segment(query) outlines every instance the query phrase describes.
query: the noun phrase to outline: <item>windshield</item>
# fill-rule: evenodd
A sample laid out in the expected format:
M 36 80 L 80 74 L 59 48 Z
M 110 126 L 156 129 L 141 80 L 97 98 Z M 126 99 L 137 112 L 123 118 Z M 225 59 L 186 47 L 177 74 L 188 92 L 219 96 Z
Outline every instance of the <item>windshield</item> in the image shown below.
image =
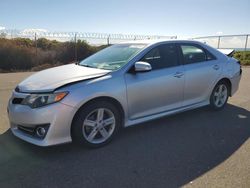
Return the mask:
M 136 53 L 146 46 L 146 44 L 118 44 L 109 47 L 102 50 L 83 60 L 79 63 L 80 65 L 94 68 L 112 70 L 116 70 L 120 68 L 126 64 L 130 59 L 136 55 Z

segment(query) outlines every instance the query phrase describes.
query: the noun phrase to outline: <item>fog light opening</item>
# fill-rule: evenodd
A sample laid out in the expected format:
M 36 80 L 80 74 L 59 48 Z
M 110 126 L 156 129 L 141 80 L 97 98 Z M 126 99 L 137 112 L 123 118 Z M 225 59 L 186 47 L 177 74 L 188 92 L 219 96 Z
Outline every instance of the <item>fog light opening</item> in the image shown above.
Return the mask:
M 37 136 L 40 136 L 38 137 L 43 138 L 44 137 L 46 133 L 46 129 L 42 127 L 37 127 L 36 132 Z

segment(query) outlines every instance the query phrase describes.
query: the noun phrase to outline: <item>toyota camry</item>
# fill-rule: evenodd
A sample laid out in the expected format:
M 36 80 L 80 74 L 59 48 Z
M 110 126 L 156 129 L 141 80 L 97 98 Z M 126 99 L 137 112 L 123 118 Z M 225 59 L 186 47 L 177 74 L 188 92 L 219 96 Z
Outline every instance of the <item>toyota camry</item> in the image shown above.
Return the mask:
M 232 57 L 230 52 L 225 54 L 201 42 L 190 40 L 178 40 L 152 41 L 136 41 L 112 45 L 75 64 L 70 64 L 48 69 L 34 74 L 23 81 L 14 89 L 8 105 L 8 113 L 11 129 L 14 135 L 30 143 L 41 146 L 47 146 L 65 143 L 73 141 L 80 144 L 91 147 L 99 147 L 111 141 L 121 128 L 130 126 L 150 120 L 188 110 L 208 105 L 212 110 L 219 110 L 224 108 L 228 99 L 237 91 L 241 76 L 241 69 L 240 62 Z

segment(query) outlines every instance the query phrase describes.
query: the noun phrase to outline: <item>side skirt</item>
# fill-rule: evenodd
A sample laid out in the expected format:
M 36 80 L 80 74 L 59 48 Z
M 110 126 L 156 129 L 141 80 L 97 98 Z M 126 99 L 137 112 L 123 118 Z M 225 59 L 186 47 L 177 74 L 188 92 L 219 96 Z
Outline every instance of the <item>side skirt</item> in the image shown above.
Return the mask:
M 144 117 L 132 120 L 127 120 L 125 123 L 124 127 L 133 126 L 133 125 L 141 123 L 155 119 L 161 118 L 162 117 L 171 115 L 182 112 L 189 110 L 194 109 L 208 105 L 209 105 L 209 101 L 205 101 L 205 102 L 198 103 L 193 105 L 190 105 L 176 109 L 160 113 L 151 115 L 149 116 Z

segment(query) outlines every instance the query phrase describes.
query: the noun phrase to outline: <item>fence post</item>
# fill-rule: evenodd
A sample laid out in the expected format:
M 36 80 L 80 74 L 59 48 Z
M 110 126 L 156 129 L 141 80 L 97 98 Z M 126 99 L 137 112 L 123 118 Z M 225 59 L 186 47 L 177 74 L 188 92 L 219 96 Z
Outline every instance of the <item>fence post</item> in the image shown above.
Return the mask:
M 248 40 L 248 35 L 246 35 L 245 48 L 245 52 L 247 50 Z
M 110 35 L 108 35 L 107 40 L 107 44 L 109 47 L 110 43 Z
M 75 55 L 74 53 L 75 57 L 75 62 L 77 62 L 77 34 L 76 32 L 74 37 L 75 47 Z
M 246 54 L 248 42 L 248 35 L 246 35 L 245 47 L 244 52 L 245 50 L 244 55 L 244 59 L 246 59 L 246 56 L 247 52 Z
M 218 36 L 218 45 L 217 47 L 219 50 L 220 46 L 220 42 L 221 36 Z
M 37 53 L 37 34 L 35 33 L 35 48 L 36 48 L 36 61 L 38 60 L 38 53 Z M 37 63 L 37 62 L 36 62 Z

